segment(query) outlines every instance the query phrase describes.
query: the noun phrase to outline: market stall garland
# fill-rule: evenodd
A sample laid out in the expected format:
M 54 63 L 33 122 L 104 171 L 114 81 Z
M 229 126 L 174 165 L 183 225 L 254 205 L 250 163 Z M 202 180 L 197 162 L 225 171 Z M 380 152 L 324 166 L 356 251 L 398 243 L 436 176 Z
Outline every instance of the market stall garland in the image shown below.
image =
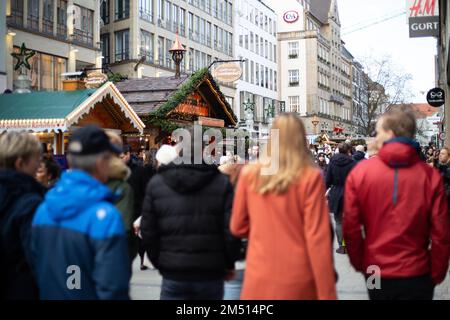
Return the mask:
M 195 120 L 193 116 L 174 112 L 170 114 L 170 119 L 167 115 L 172 111 L 188 97 L 188 95 L 198 89 L 199 86 L 206 80 L 209 86 L 210 84 L 214 90 L 219 96 L 218 98 L 226 103 L 226 101 L 217 85 L 210 74 L 208 68 L 203 68 L 194 73 L 190 78 L 181 85 L 180 89 L 171 96 L 168 101 L 163 104 L 155 111 L 146 116 L 141 117 L 145 123 L 152 125 L 150 126 L 158 127 L 163 131 L 169 133 L 179 128 L 184 127 L 182 123 L 186 121 L 191 122 Z M 225 110 L 226 113 L 237 123 L 237 119 L 235 115 Z

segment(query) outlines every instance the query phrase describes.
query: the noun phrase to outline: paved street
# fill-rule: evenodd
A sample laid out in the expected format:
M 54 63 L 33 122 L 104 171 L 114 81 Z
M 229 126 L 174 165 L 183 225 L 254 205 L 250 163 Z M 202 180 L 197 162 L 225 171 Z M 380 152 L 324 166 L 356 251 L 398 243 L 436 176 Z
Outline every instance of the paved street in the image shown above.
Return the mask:
M 367 292 L 365 288 L 365 281 L 362 275 L 356 273 L 350 265 L 347 255 L 343 255 L 335 254 L 335 259 L 336 269 L 339 275 L 339 280 L 337 285 L 338 291 L 338 298 L 341 300 L 367 300 L 368 298 Z M 136 259 L 133 267 L 133 275 L 131 283 L 131 298 L 134 300 L 155 300 L 159 299 L 161 280 L 159 273 L 155 270 L 151 270 L 141 271 L 139 268 L 139 259 Z M 435 300 L 450 300 L 450 278 L 448 275 L 443 284 L 436 288 L 435 293 Z

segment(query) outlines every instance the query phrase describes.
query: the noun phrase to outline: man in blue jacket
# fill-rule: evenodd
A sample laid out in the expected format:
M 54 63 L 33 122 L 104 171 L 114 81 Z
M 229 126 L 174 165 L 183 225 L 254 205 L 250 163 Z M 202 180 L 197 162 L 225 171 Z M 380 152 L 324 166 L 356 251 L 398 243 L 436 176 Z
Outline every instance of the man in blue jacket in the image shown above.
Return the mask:
M 112 203 L 115 197 L 104 184 L 108 180 L 109 162 L 113 152 L 120 152 L 109 140 L 105 132 L 96 126 L 87 126 L 74 132 L 68 147 L 69 154 L 68 159 L 71 169 L 63 174 L 59 182 L 47 194 L 44 201 L 37 209 L 32 225 L 32 240 L 33 268 L 35 272 L 41 299 L 85 299 L 89 300 L 106 299 L 129 299 L 130 264 L 124 227 L 121 216 Z

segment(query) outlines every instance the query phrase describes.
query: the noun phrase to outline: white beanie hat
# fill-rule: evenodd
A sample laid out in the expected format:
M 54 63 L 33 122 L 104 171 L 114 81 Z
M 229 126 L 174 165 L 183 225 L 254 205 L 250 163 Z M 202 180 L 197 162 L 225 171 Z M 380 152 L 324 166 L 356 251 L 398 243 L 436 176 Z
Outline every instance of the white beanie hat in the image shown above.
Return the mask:
M 162 145 L 156 154 L 156 159 L 160 164 L 165 165 L 166 165 L 175 160 L 178 156 L 176 151 L 175 148 L 169 145 Z

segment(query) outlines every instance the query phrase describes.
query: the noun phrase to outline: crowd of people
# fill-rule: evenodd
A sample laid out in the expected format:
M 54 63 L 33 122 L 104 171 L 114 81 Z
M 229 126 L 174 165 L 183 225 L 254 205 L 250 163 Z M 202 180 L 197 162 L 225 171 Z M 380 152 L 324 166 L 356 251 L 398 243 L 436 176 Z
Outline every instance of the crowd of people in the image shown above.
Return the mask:
M 195 163 L 196 149 L 191 150 L 189 163 L 178 164 L 183 155 L 179 145 L 164 145 L 155 153 L 141 153 L 139 157 L 132 156 L 130 147 L 124 144 L 120 136 L 90 125 L 79 129 L 72 134 L 68 148 L 69 170 L 62 171 L 35 136 L 25 133 L 10 132 L 0 135 L 0 222 L 1 234 L 0 295 L 2 299 L 128 299 L 133 260 L 139 255 L 141 269 L 146 270 L 145 254 L 162 276 L 161 300 L 230 299 L 337 299 L 336 284 L 338 278 L 333 259 L 334 237 L 337 241 L 337 254 L 348 254 L 353 268 L 368 278 L 372 266 L 379 268 L 381 287 L 368 287 L 370 299 L 432 299 L 435 286 L 445 279 L 450 258 L 449 169 L 449 148 L 438 150 L 432 145 L 422 150 L 415 140 L 416 121 L 413 115 L 405 111 L 390 111 L 378 119 L 376 137 L 366 145 L 346 141 L 336 145 L 308 145 L 304 124 L 296 114 L 281 114 L 271 125 L 279 134 L 270 137 L 266 151 L 260 157 L 258 148 L 252 148 L 246 161 L 228 153 L 217 164 Z M 264 173 L 274 160 L 276 142 L 277 170 L 273 175 Z M 329 213 L 334 217 L 334 227 Z

